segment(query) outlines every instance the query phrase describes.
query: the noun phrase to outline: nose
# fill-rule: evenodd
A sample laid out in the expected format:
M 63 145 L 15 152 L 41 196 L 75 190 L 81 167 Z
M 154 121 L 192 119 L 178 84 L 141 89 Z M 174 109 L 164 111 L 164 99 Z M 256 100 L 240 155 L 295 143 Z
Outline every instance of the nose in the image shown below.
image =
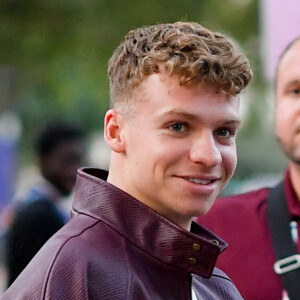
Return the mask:
M 210 167 L 218 165 L 222 160 L 222 156 L 220 151 L 217 145 L 213 134 L 206 132 L 208 133 L 203 133 L 195 139 L 195 140 L 191 147 L 190 152 L 190 158 L 193 162 L 201 164 L 203 164 L 208 167 Z

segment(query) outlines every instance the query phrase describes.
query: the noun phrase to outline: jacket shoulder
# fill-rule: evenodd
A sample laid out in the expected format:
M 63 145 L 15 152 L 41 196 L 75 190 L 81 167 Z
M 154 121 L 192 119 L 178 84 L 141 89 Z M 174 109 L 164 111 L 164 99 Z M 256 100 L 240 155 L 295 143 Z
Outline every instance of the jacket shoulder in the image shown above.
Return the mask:
M 217 268 L 214 268 L 213 272 L 211 277 L 207 279 L 193 274 L 193 288 L 197 297 L 198 295 L 200 299 L 230 299 L 235 300 L 242 299 L 241 295 L 232 281 L 223 271 Z M 206 288 L 203 289 L 203 286 L 210 286 L 210 289 Z
M 239 194 L 223 197 L 217 199 L 214 205 L 230 205 L 237 204 L 235 205 L 253 204 L 253 205 L 257 202 L 264 200 L 267 196 L 269 191 L 269 188 L 260 188 L 262 189 L 258 189 Z
M 238 211 L 240 215 L 243 211 L 247 212 L 260 210 L 265 204 L 267 196 L 268 196 L 269 188 L 264 188 L 262 189 L 254 190 L 246 193 L 234 195 L 217 199 L 214 203 L 210 210 L 208 211 L 206 215 L 197 217 L 197 221 L 211 218 L 212 216 L 216 217 L 218 215 L 226 215 L 230 216 L 232 214 L 237 215 Z
M 265 209 L 266 211 L 266 200 L 269 190 L 268 188 L 256 190 L 241 194 L 217 199 L 210 210 L 204 215 L 196 217 L 196 222 L 209 229 L 226 240 L 230 244 L 232 236 L 238 236 L 238 234 L 243 234 L 244 230 L 248 231 L 253 224 L 264 224 L 266 221 Z M 243 221 L 248 220 L 248 223 Z M 232 233 L 234 228 L 234 234 Z

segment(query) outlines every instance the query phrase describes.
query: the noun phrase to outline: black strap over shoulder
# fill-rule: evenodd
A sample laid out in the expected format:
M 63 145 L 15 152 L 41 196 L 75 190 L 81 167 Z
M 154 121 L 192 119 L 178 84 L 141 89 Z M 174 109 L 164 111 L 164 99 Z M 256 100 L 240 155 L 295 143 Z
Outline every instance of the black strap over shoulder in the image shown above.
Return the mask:
M 267 199 L 267 216 L 273 244 L 277 261 L 274 265 L 275 272 L 281 276 L 281 280 L 284 288 L 287 292 L 290 300 L 300 299 L 300 256 L 291 235 L 289 214 L 286 199 L 284 188 L 284 183 L 281 182 L 270 190 Z

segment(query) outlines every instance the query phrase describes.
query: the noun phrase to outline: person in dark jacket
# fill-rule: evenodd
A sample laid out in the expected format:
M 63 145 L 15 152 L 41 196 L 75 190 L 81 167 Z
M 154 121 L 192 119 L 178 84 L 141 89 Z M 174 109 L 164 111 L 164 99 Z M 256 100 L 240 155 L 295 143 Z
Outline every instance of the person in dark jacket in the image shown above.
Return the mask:
M 177 22 L 139 28 L 128 33 L 109 61 L 108 73 L 110 81 L 111 108 L 106 113 L 104 131 L 106 141 L 112 150 L 109 171 L 90 168 L 79 169 L 73 203 L 73 218 L 49 240 L 11 287 L 7 290 L 2 299 L 68 299 L 135 300 L 242 299 L 231 280 L 220 270 L 214 267 L 218 256 L 228 245 L 213 233 L 193 222 L 193 217 L 207 212 L 220 192 L 231 177 L 236 165 L 236 150 L 235 137 L 240 123 L 239 108 L 239 94 L 251 81 L 252 73 L 248 60 L 227 37 L 191 22 Z
M 28 188 L 17 194 L 10 209 L 12 216 L 12 220 L 5 235 L 5 263 L 7 274 L 7 286 L 11 285 L 12 283 L 22 271 L 47 240 L 65 224 L 70 219 L 70 207 L 68 197 L 72 191 L 75 184 L 77 169 L 83 164 L 84 152 L 84 135 L 81 129 L 74 125 L 64 122 L 56 121 L 58 122 L 51 122 L 42 128 L 37 137 L 35 146 L 38 164 L 40 172 Z

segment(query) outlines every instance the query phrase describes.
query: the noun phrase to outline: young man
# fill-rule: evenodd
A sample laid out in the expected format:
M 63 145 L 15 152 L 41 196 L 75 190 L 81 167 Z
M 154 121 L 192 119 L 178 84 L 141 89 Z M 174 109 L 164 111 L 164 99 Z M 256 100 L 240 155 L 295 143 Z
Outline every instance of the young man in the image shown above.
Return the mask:
M 112 150 L 109 173 L 96 169 L 81 169 L 78 173 L 73 209 L 75 215 L 67 225 L 50 240 L 6 293 L 3 299 L 18 299 L 25 297 L 32 299 L 182 299 L 240 299 L 240 295 L 228 277 L 214 266 L 219 253 L 226 248 L 226 243 L 215 235 L 192 221 L 193 217 L 207 212 L 235 169 L 236 163 L 235 135 L 240 123 L 238 94 L 246 87 L 253 75 L 246 59 L 224 35 L 212 32 L 196 23 L 178 22 L 173 24 L 162 24 L 139 29 L 129 32 L 124 41 L 116 50 L 110 60 L 108 72 L 110 80 L 111 106 L 105 117 L 105 138 Z
M 276 88 L 276 132 L 280 146 L 289 159 L 289 164 L 282 183 L 282 192 L 272 189 L 264 188 L 247 193 L 218 200 L 210 212 L 206 215 L 198 218 L 198 222 L 217 233 L 229 243 L 230 247 L 218 260 L 218 266 L 224 270 L 233 280 L 244 298 L 248 300 L 261 300 L 270 299 L 274 300 L 289 299 L 299 299 L 299 293 L 289 286 L 293 281 L 297 286 L 300 279 L 299 270 L 300 257 L 290 255 L 298 254 L 300 248 L 298 232 L 298 227 L 300 216 L 300 143 L 299 135 L 300 121 L 300 36 L 290 44 L 281 56 L 277 69 Z M 295 248 L 293 253 L 286 252 L 281 258 L 290 258 L 285 262 L 275 257 L 275 253 L 281 254 L 273 244 L 273 235 L 288 252 L 287 243 L 295 244 Z M 272 190 L 280 197 L 275 199 L 275 203 L 282 203 L 284 209 L 278 208 L 272 211 L 273 204 L 269 198 Z M 271 229 L 270 214 L 274 218 L 275 224 L 279 224 L 277 229 Z M 284 236 L 288 237 L 288 242 L 283 241 L 279 232 L 284 232 Z M 284 216 L 286 220 L 286 226 L 281 225 L 281 221 Z M 292 267 L 290 271 L 284 268 L 288 266 Z M 286 292 L 287 285 L 291 292 Z M 286 216 L 283 213 L 286 208 Z

